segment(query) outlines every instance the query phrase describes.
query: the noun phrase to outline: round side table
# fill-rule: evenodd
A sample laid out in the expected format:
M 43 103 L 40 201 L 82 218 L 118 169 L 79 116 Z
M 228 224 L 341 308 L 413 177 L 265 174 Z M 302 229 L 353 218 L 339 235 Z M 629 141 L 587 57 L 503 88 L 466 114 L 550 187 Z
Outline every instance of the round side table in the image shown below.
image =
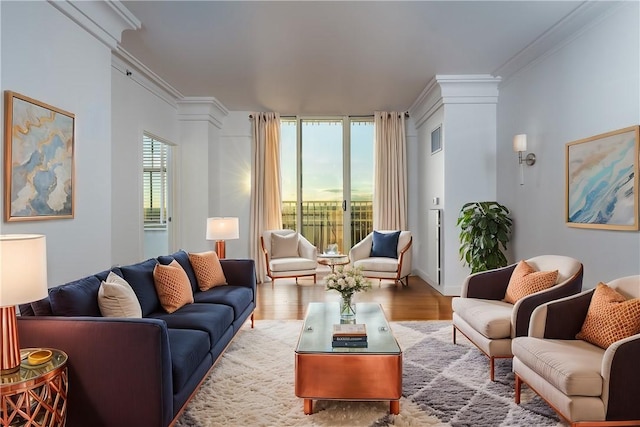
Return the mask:
M 334 273 L 335 271 L 335 266 L 346 265 L 350 262 L 348 255 L 338 254 L 318 254 L 317 258 L 319 264 L 328 266 L 331 268 L 331 272 Z
M 0 426 L 4 427 L 15 426 L 52 426 L 63 427 L 66 421 L 67 407 L 68 378 L 67 367 L 67 355 L 62 351 L 54 349 L 38 348 L 21 349 L 21 356 L 22 362 L 19 370 L 14 373 L 0 375 Z M 26 359 L 29 354 L 39 350 L 51 350 L 53 354 L 50 360 L 38 365 L 30 365 Z

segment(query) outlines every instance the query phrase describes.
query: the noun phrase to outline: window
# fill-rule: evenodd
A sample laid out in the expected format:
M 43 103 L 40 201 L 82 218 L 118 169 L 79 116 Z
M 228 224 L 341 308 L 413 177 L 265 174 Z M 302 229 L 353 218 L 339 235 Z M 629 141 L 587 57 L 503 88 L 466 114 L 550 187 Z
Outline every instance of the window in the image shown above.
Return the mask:
M 372 229 L 373 151 L 373 118 L 282 118 L 281 123 L 281 162 L 283 227 L 297 230 L 322 252 L 331 244 L 337 244 L 340 251 L 344 253 L 355 243 L 363 239 Z
M 168 145 L 146 134 L 143 137 L 143 194 L 144 229 L 166 230 L 167 226 L 168 214 L 167 204 L 168 196 L 167 174 L 168 154 Z

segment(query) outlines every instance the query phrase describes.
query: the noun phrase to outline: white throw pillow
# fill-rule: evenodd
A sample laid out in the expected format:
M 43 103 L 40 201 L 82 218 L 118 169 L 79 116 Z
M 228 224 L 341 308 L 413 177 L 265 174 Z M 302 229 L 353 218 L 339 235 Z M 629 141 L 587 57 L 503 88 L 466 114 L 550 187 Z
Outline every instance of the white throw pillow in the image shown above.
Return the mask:
M 298 233 L 294 232 L 286 235 L 281 235 L 274 233 L 271 234 L 271 258 L 280 258 L 299 257 L 298 250 Z
M 101 313 L 104 317 L 117 317 L 138 318 L 142 318 L 142 312 L 140 304 L 133 290 L 126 280 L 111 271 L 106 280 L 102 282 L 98 294 L 98 302 Z

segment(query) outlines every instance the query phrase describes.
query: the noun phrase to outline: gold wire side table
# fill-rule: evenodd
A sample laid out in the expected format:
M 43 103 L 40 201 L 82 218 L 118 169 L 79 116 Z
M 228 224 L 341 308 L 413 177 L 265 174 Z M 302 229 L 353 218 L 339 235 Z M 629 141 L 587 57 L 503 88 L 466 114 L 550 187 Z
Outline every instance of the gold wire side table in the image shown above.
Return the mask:
M 67 355 L 62 350 L 38 348 L 21 349 L 21 363 L 20 370 L 9 374 L 1 374 L 0 379 L 0 426 L 5 427 L 14 426 L 61 427 L 65 426 L 67 411 L 68 378 L 67 365 Z M 27 360 L 28 354 L 40 350 L 51 350 L 53 354 L 50 360 L 38 365 L 30 365 Z

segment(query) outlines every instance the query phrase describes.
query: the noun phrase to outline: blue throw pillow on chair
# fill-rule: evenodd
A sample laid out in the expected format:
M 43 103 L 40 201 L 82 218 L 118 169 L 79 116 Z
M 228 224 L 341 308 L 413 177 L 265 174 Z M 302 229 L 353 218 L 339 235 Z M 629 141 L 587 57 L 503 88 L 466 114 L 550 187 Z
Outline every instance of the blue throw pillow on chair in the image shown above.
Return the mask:
M 388 233 L 381 233 L 373 230 L 373 242 L 370 257 L 385 257 L 397 259 L 397 249 L 400 231 Z

